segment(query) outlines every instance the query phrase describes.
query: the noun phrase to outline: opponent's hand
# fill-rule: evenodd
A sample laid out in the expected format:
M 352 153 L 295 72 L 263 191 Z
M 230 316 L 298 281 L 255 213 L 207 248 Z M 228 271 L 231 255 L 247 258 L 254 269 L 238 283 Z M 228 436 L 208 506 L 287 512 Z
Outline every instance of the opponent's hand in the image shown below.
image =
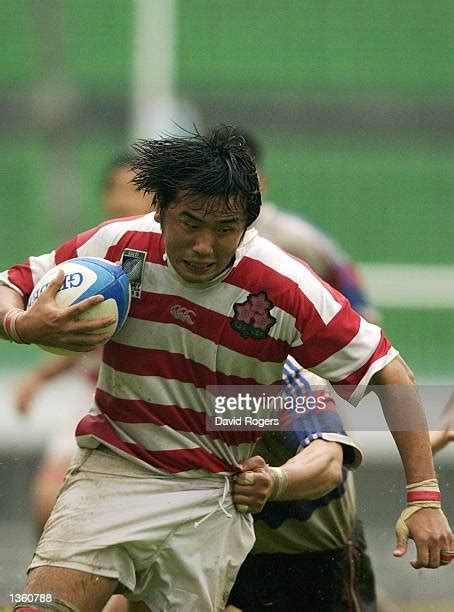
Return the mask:
M 256 513 L 260 512 L 273 491 L 274 487 L 274 476 L 261 456 L 254 456 L 246 460 L 240 465 L 241 473 L 235 476 L 234 480 L 232 496 L 238 511 Z
M 450 561 L 443 561 L 440 556 L 442 550 L 446 557 L 446 551 L 454 551 L 454 541 L 452 532 L 445 516 L 441 510 L 433 508 L 421 508 L 405 521 L 409 531 L 409 538 L 413 539 L 415 543 L 418 557 L 410 562 L 415 569 L 424 568 L 437 568 L 441 565 L 446 565 Z M 397 537 L 396 547 L 393 552 L 393 556 L 401 557 L 407 553 L 408 539 Z
M 64 271 L 60 270 L 56 277 L 32 306 L 16 319 L 16 328 L 24 342 L 63 348 L 80 352 L 88 352 L 102 345 L 110 338 L 111 334 L 101 330 L 109 325 L 115 322 L 115 318 L 110 316 L 91 320 L 79 320 L 80 315 L 87 311 L 96 304 L 102 302 L 104 298 L 100 295 L 90 297 L 78 303 L 65 308 L 59 308 L 55 302 L 55 298 L 64 280 Z

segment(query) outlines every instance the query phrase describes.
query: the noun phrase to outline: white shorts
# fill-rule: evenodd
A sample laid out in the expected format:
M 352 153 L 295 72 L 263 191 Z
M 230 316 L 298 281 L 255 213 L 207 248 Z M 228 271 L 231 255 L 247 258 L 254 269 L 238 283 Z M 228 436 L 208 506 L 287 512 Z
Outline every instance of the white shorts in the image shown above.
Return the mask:
M 254 542 L 252 516 L 236 513 L 231 496 L 229 479 L 217 476 L 195 479 L 170 476 L 163 478 L 101 446 L 93 450 L 79 450 L 69 470 L 55 507 L 48 521 L 29 569 L 41 566 L 55 566 L 75 569 L 119 580 L 118 592 L 123 594 L 131 601 L 143 601 L 154 611 L 203 612 L 222 610 L 239 568 Z

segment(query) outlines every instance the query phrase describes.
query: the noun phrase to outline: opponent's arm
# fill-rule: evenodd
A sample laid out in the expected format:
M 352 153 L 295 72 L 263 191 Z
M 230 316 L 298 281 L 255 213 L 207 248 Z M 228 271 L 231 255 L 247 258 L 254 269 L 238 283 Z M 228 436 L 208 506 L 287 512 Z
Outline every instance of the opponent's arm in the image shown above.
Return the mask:
M 435 473 L 426 421 L 413 377 L 408 367 L 400 357 L 396 357 L 371 379 L 373 384 L 382 386 L 379 392 L 384 414 L 399 451 L 404 468 L 408 485 L 430 481 L 435 478 Z M 417 559 L 411 562 L 414 568 L 428 567 L 433 568 L 440 566 L 440 551 L 449 551 L 453 547 L 451 530 L 443 512 L 435 507 L 423 507 L 424 503 L 415 503 L 412 508 L 419 510 L 404 520 L 409 531 L 409 535 L 415 542 L 417 550 Z M 403 532 L 398 537 L 394 555 L 399 557 L 405 554 L 407 549 L 407 541 Z M 431 496 L 430 503 L 436 506 L 435 493 L 422 491 L 423 495 L 419 493 L 415 497 Z M 425 488 L 430 489 L 430 484 Z
M 307 447 L 301 450 L 278 469 L 268 466 L 261 456 L 254 456 L 244 461 L 241 465 L 241 474 L 235 478 L 233 489 L 233 499 L 235 504 L 249 508 L 247 511 L 255 513 L 260 511 L 268 500 L 279 501 L 301 499 L 316 499 L 327 493 L 336 487 L 342 479 L 343 450 L 340 443 L 321 440 L 315 440 Z
M 323 440 L 315 440 L 305 448 L 301 450 L 279 468 L 285 473 L 287 482 L 286 488 L 279 496 L 279 500 L 285 500 L 306 499 L 311 500 L 319 498 L 334 489 L 342 481 L 343 452 L 342 445 L 336 442 L 330 442 Z

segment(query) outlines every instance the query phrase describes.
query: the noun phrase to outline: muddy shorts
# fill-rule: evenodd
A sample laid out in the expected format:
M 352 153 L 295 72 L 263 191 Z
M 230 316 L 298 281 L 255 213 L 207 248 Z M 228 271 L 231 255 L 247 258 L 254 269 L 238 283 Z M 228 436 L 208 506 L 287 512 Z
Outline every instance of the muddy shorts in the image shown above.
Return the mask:
M 53 566 L 69 568 L 119 580 L 118 592 L 123 594 L 131 601 L 144 601 L 153 611 L 204 612 L 222 610 L 240 565 L 254 544 L 252 516 L 237 513 L 233 505 L 228 477 L 216 476 L 200 479 L 174 476 L 164 477 L 156 476 L 146 468 L 120 456 L 102 446 L 93 450 L 79 450 L 69 470 L 55 507 L 48 521 L 29 569 L 41 566 Z

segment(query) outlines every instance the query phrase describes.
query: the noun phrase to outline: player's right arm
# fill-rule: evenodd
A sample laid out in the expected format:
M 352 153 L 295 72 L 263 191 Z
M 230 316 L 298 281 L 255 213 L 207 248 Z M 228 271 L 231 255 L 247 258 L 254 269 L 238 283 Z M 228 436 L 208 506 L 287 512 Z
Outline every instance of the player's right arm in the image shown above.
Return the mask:
M 94 331 L 100 330 L 114 322 L 112 316 L 89 320 L 79 320 L 80 315 L 102 300 L 102 296 L 94 296 L 65 308 L 58 308 L 55 302 L 55 297 L 61 286 L 64 276 L 61 270 L 59 274 L 49 285 L 39 298 L 24 312 L 14 316 L 15 331 L 23 342 L 63 348 L 79 352 L 88 352 L 104 344 L 111 335 Z M 10 330 L 8 313 L 13 307 L 23 311 L 34 286 L 47 272 L 57 265 L 69 259 L 83 255 L 105 257 L 114 231 L 106 227 L 110 222 L 106 222 L 97 227 L 78 234 L 49 253 L 27 259 L 26 263 L 13 266 L 8 270 L 0 274 L 0 338 L 12 340 L 11 335 L 5 332 L 5 322 Z
M 56 278 L 52 281 L 40 297 L 34 302 L 30 308 L 24 311 L 24 299 L 20 293 L 9 286 L 0 286 L 0 319 L 3 323 L 0 328 L 0 334 L 3 339 L 12 339 L 7 330 L 7 324 L 12 308 L 21 311 L 14 314 L 15 326 L 18 335 L 22 342 L 54 346 L 80 352 L 85 352 L 93 350 L 107 341 L 111 334 L 93 332 L 109 325 L 114 322 L 114 317 L 106 317 L 90 320 L 79 320 L 79 316 L 96 304 L 103 300 L 103 296 L 94 296 L 65 308 L 58 308 L 55 301 L 55 297 L 63 282 L 64 274 L 61 270 Z
M 25 307 L 24 300 L 18 292 L 14 290 L 9 287 L 0 285 L 0 319 L 3 321 L 4 316 L 8 310 L 15 307 L 23 310 Z M 7 338 L 4 332 L 3 326 L 0 326 L 0 336 L 5 339 Z

